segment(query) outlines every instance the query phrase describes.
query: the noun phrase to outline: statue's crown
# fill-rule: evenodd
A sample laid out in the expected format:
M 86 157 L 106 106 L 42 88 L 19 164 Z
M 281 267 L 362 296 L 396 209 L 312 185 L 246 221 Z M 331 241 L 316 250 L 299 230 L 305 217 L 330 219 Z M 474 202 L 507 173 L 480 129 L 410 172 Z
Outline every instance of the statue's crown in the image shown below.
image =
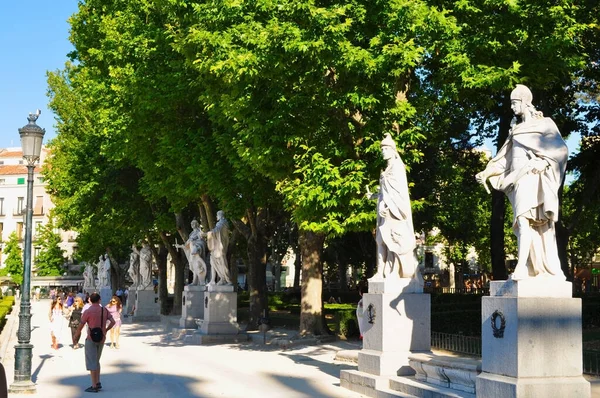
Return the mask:
M 521 100 L 524 104 L 528 105 L 532 104 L 533 97 L 532 93 L 529 88 L 524 85 L 518 84 L 517 84 L 515 89 L 511 92 L 510 99 L 513 100 Z
M 384 138 L 381 142 L 381 147 L 387 146 L 392 147 L 396 150 L 396 144 L 389 133 L 386 133 Z

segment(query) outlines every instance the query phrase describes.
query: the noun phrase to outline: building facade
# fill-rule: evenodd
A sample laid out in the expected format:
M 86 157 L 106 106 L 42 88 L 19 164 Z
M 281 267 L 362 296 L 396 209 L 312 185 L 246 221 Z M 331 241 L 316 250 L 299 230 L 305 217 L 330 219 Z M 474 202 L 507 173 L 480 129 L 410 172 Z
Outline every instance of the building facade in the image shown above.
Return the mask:
M 20 146 L 11 148 L 0 149 L 0 268 L 4 267 L 6 257 L 4 249 L 11 233 L 15 231 L 23 248 L 25 233 L 25 224 L 24 213 L 27 202 L 27 166 L 23 158 Z M 41 171 L 43 163 L 48 155 L 48 149 L 42 148 L 40 159 L 34 170 L 33 193 L 32 268 L 35 274 L 35 258 L 41 248 L 36 244 L 37 232 L 41 226 L 48 223 L 50 211 L 53 207 L 50 195 L 46 192 L 46 188 Z M 75 232 L 56 230 L 62 237 L 61 247 L 67 259 L 72 259 L 77 247 Z

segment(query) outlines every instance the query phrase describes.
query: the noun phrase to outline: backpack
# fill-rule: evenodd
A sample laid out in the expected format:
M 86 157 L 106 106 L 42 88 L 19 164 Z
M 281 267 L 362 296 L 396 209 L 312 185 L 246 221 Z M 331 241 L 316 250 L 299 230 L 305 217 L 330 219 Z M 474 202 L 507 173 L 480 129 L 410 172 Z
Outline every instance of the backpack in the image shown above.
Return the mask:
M 102 328 L 103 320 L 104 308 L 102 308 L 101 311 L 101 326 L 99 327 L 92 328 L 90 331 L 90 336 L 93 342 L 97 342 L 95 343 L 101 342 L 104 336 Z

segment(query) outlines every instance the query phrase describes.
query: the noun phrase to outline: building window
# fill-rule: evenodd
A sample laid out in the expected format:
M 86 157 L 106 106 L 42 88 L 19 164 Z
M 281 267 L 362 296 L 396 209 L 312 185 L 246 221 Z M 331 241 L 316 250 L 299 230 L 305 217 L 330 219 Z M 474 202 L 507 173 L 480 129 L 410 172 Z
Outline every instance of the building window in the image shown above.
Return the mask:
M 3 178 L 1 179 L 0 180 L 0 185 L 4 185 L 6 184 L 6 180 Z
M 21 240 L 23 239 L 23 222 L 17 222 L 17 226 L 16 231 L 18 239 Z
M 44 178 L 42 177 L 37 177 L 38 184 L 39 183 L 44 183 Z
M 43 207 L 43 196 L 36 196 L 36 198 L 34 208 L 34 215 L 42 215 L 44 214 Z
M 37 259 L 40 253 L 41 249 L 41 247 L 34 247 L 34 265 L 37 261 Z
M 17 179 L 17 184 L 20 185 L 24 185 L 25 183 L 25 178 L 23 177 Z
M 19 160 L 18 164 L 21 165 L 23 164 L 23 160 Z
M 24 208 L 24 197 L 19 197 L 17 198 L 17 202 L 16 213 L 17 215 L 22 213 Z
M 0 223 L 0 242 L 4 241 L 3 240 L 3 223 Z
M 425 255 L 425 268 L 433 268 L 434 266 L 434 256 L 432 252 L 426 252 Z
M 4 216 L 5 215 L 4 212 L 4 198 L 0 198 L 0 216 Z

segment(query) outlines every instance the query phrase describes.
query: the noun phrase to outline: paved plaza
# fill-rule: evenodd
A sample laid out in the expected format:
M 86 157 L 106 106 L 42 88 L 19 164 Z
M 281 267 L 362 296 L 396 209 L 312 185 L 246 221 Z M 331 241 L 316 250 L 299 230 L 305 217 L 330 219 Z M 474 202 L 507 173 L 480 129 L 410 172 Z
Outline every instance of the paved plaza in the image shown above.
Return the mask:
M 258 343 L 199 346 L 186 346 L 168 340 L 159 323 L 127 324 L 122 325 L 121 348 L 117 350 L 105 347 L 101 360 L 103 389 L 98 395 L 109 397 L 147 398 L 172 397 L 289 397 L 360 397 L 360 395 L 339 387 L 339 370 L 356 368 L 353 364 L 334 361 L 335 353 L 342 349 L 357 349 L 359 344 L 340 342 L 328 345 L 296 347 L 288 350 L 275 350 Z M 37 397 L 51 397 L 70 398 L 97 395 L 82 391 L 90 385 L 89 373 L 85 369 L 83 349 L 73 350 L 70 346 L 70 330 L 65 326 L 61 340 L 61 347 L 57 352 L 51 348 L 48 315 L 50 300 L 32 303 L 32 341 L 33 346 L 32 375 L 37 387 Z M 16 304 L 0 337 L 2 361 L 6 369 L 9 385 L 13 381 L 15 333 L 18 328 L 18 307 Z
M 265 346 L 256 338 L 253 343 L 203 346 L 185 346 L 176 341 L 170 341 L 159 323 L 123 324 L 120 350 L 105 347 L 103 352 L 101 380 L 104 388 L 99 394 L 106 397 L 150 398 L 175 397 L 232 397 L 259 398 L 332 397 L 354 398 L 361 395 L 339 387 L 339 374 L 342 369 L 356 369 L 356 364 L 334 361 L 336 352 L 361 348 L 358 343 L 339 341 L 331 344 L 296 347 L 285 350 Z M 48 320 L 49 299 L 32 303 L 32 343 L 34 347 L 32 365 L 33 379 L 38 387 L 36 397 L 76 398 L 96 395 L 82 391 L 90 385 L 89 373 L 85 369 L 83 349 L 73 351 L 70 345 L 70 330 L 65 325 L 61 341 L 61 348 L 57 351 L 51 349 Z M 18 323 L 18 308 L 16 304 L 0 336 L 0 354 L 6 370 L 9 384 L 13 381 L 14 363 L 14 348 Z M 592 383 L 592 397 L 600 398 L 600 379 L 588 378 Z

